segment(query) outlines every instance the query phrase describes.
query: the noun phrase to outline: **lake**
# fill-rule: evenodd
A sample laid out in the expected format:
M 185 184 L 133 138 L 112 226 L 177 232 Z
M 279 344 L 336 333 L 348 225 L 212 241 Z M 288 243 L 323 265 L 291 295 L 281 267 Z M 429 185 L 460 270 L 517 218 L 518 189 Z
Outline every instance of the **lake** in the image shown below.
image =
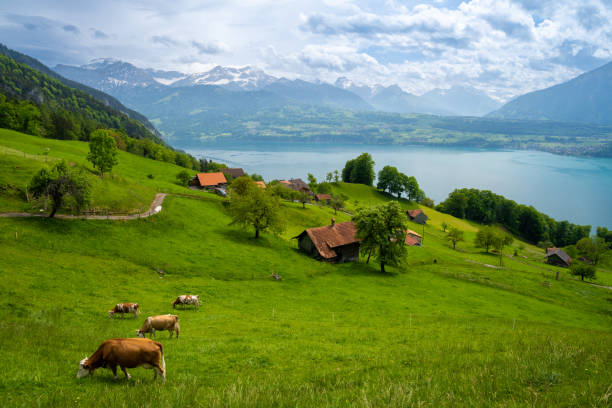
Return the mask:
M 415 176 L 421 188 L 437 203 L 444 200 L 455 188 L 470 188 L 487 189 L 511 199 L 520 204 L 532 205 L 538 210 L 558 220 L 568 220 L 574 223 L 593 226 L 593 234 L 597 225 L 612 228 L 612 159 L 561 156 L 537 151 L 508 151 L 414 146 L 348 145 L 278 144 L 266 143 L 262 144 L 228 145 L 212 145 L 207 149 L 187 151 L 192 155 L 225 163 L 231 167 L 242 167 L 246 172 L 261 174 L 265 180 L 296 178 L 306 179 L 307 173 L 313 173 L 319 181 L 324 180 L 326 173 L 336 169 L 341 171 L 346 161 L 368 151 L 376 163 L 376 173 L 385 165 L 392 165 L 405 174 Z

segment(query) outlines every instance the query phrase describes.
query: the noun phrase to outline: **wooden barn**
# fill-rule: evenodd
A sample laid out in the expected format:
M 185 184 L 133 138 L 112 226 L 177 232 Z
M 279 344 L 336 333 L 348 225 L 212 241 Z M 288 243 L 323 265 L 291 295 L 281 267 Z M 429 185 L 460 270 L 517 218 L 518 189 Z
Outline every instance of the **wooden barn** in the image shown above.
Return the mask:
M 331 200 L 331 195 L 329 194 L 316 194 L 315 196 L 315 200 L 320 202 L 324 202 L 328 204 Z
M 351 221 L 336 224 L 334 219 L 332 219 L 332 224 L 320 227 L 307 229 L 294 238 L 298 238 L 298 245 L 301 250 L 318 259 L 333 262 L 347 262 L 359 260 L 359 253 L 360 241 L 356 237 L 356 229 L 354 223 Z
M 225 188 L 227 187 L 227 180 L 222 172 L 216 172 L 214 173 L 198 173 L 194 179 L 194 185 L 204 189 Z
M 553 265 L 565 267 L 569 267 L 571 264 L 571 258 L 566 252 L 561 249 L 553 247 L 554 248 L 547 248 L 546 253 L 547 263 Z
M 422 236 L 414 231 L 410 230 L 407 230 L 405 242 L 407 246 L 420 246 L 422 245 L 421 240 L 422 240 Z
M 422 225 L 426 224 L 426 223 L 428 219 L 427 215 L 421 209 L 418 209 L 414 210 L 408 210 L 406 213 L 409 218 L 409 220 L 417 223 Z
M 299 179 L 281 180 L 280 181 L 281 184 L 296 191 L 305 193 L 310 194 L 312 195 L 312 191 L 310 189 L 309 185 L 303 181 L 304 180 L 297 178 Z
M 225 176 L 228 179 L 234 179 L 240 177 L 245 176 L 245 171 L 241 168 L 222 168 L 221 171 Z

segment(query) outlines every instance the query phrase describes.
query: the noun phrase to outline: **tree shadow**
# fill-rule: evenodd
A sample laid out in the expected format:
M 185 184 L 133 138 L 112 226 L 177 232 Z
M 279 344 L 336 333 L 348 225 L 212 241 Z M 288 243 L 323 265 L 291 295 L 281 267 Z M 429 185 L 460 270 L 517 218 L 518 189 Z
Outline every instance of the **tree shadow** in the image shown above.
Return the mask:
M 254 231 L 244 231 L 246 230 L 231 228 L 220 228 L 215 230 L 215 232 L 223 236 L 228 240 L 236 244 L 251 245 L 264 248 L 271 248 L 272 246 L 268 239 L 268 237 L 261 233 L 260 234 L 259 238 L 255 238 Z

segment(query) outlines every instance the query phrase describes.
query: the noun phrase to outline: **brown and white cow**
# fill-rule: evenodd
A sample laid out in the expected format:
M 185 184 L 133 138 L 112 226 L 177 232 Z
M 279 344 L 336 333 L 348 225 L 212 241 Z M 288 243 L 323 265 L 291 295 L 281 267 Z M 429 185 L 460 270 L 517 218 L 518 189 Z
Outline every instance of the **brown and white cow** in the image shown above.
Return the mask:
M 119 338 L 104 341 L 92 355 L 88 358 L 86 357 L 79 362 L 79 369 L 77 373 L 77 378 L 82 378 L 92 374 L 96 369 L 102 367 L 111 369 L 116 380 L 117 378 L 116 366 L 119 366 L 124 373 L 127 379 L 131 378 L 126 369 L 141 366 L 145 368 L 155 370 L 155 380 L 159 372 L 162 378 L 162 383 L 164 383 L 166 378 L 166 370 L 162 344 L 158 342 L 148 339 L 136 338 Z
M 119 314 L 123 317 L 125 313 L 133 313 L 136 318 L 140 314 L 139 307 L 138 303 L 117 303 L 113 309 L 109 310 L 109 318 L 113 318 L 114 314 Z
M 180 331 L 180 327 L 178 321 L 178 316 L 169 314 L 167 315 L 161 315 L 149 317 L 146 319 L 142 326 L 137 332 L 139 337 L 145 337 L 146 333 L 150 333 L 150 338 L 155 338 L 155 331 L 159 331 L 168 330 L 170 333 L 170 339 L 176 330 L 176 336 L 178 339 Z
M 176 306 L 180 304 L 184 306 L 187 305 L 191 304 L 195 306 L 197 309 L 199 306 L 199 295 L 181 295 L 177 297 L 177 298 L 172 304 L 174 309 Z

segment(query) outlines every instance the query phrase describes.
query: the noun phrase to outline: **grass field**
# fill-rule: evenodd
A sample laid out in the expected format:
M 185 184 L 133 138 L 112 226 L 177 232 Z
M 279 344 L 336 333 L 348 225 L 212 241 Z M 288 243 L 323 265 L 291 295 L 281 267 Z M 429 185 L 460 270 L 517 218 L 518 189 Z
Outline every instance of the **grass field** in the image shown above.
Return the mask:
M 256 241 L 251 231 L 231 227 L 221 199 L 203 192 L 198 200 L 168 196 L 161 213 L 146 219 L 130 221 L 96 221 L 40 219 L 0 219 L 0 324 L 3 328 L 0 388 L 4 406 L 192 406 L 432 406 L 609 406 L 612 402 L 612 291 L 580 282 L 561 269 L 560 281 L 553 280 L 557 269 L 542 263 L 542 251 L 526 244 L 517 257 L 504 257 L 504 268 L 488 267 L 499 263 L 497 256 L 483 253 L 471 243 L 478 226 L 426 209 L 432 221 L 425 228 L 424 248 L 410 248 L 405 265 L 381 276 L 376 263 L 326 264 L 301 254 L 293 237 L 304 228 L 326 224 L 334 214 L 330 208 L 292 203 L 282 204 L 289 227 L 279 238 L 266 234 Z M 180 316 L 181 338 L 168 340 L 168 332 L 157 333 L 164 346 L 169 381 L 164 385 L 152 382 L 152 370 L 132 369 L 133 380 L 113 380 L 110 370 L 99 369 L 92 378 L 76 380 L 78 361 L 95 350 L 103 340 L 114 337 L 133 337 L 147 315 L 173 313 Z M 113 185 L 119 203 L 135 184 L 151 191 L 189 191 L 172 183 L 178 167 L 123 154 L 114 178 L 100 183 Z M 0 133 L 0 147 L 18 151 L 0 158 L 11 157 L 25 171 L 2 177 L 13 184 L 30 179 L 25 169 L 34 170 L 39 162 L 27 157 L 38 149 L 25 135 Z M 336 188 L 365 205 L 386 201 L 385 197 L 371 188 L 341 184 Z M 141 318 L 109 319 L 106 311 L 119 301 L 139 302 Z M 82 143 L 51 141 L 54 156 L 78 161 L 87 147 Z M 452 251 L 438 225 L 444 220 L 466 231 L 466 241 Z M 171 301 L 181 293 L 200 294 L 204 301 L 199 310 L 172 310 Z M 610 279 L 610 270 L 598 270 L 602 282 Z M 6 208 L 12 203 L 0 192 L 0 200 Z M 273 272 L 284 277 L 280 282 L 270 278 Z M 338 213 L 338 221 L 349 220 L 349 215 Z

